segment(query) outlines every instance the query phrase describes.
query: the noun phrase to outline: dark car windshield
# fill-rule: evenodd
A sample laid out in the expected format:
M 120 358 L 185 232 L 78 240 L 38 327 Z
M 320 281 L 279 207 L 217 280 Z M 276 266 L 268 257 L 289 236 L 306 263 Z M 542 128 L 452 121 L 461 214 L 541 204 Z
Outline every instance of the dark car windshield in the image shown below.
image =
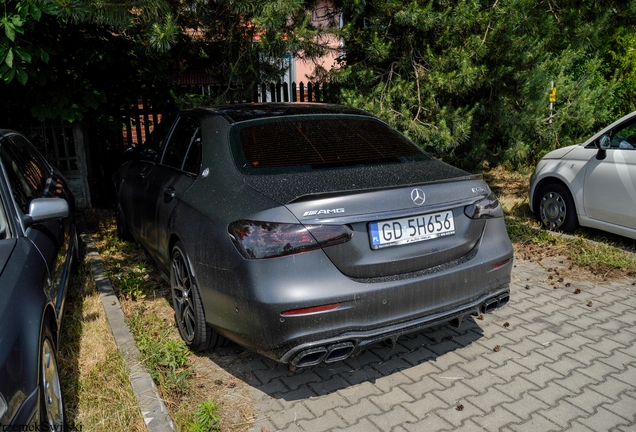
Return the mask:
M 431 158 L 405 137 L 385 124 L 375 119 L 359 116 L 299 116 L 295 117 L 261 120 L 235 125 L 230 132 L 233 153 L 239 170 L 245 174 L 277 174 L 351 166 L 404 163 L 427 160 Z

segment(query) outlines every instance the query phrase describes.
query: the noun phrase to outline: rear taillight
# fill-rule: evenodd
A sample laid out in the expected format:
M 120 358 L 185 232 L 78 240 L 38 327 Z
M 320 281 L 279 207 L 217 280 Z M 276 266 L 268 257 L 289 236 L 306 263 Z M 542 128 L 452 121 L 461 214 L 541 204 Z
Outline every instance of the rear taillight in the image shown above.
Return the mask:
M 492 191 L 488 196 L 473 204 L 466 206 L 464 212 L 466 216 L 472 219 L 495 218 L 503 217 L 504 215 L 503 209 L 500 202 L 495 194 Z
M 247 259 L 262 259 L 300 253 L 346 242 L 352 238 L 353 232 L 348 226 L 336 225 L 308 225 L 265 222 L 261 221 L 239 220 L 230 224 L 228 230 L 231 238 L 238 251 Z

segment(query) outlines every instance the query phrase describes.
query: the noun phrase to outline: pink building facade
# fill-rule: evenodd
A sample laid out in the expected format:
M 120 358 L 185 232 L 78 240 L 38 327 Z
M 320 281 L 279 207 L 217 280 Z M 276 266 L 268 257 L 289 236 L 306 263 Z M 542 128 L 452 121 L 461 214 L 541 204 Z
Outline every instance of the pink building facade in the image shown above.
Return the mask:
M 317 67 L 321 68 L 328 71 L 332 68 L 337 66 L 336 59 L 340 55 L 341 41 L 333 35 L 328 35 L 322 42 L 326 42 L 331 49 L 327 55 L 313 61 L 305 61 L 295 56 L 291 69 L 290 78 L 297 83 L 302 82 L 307 83 L 308 79 L 315 76 Z M 325 28 L 333 26 L 342 27 L 342 17 L 340 13 L 336 12 L 330 0 L 321 0 L 312 13 L 312 24 L 316 26 Z

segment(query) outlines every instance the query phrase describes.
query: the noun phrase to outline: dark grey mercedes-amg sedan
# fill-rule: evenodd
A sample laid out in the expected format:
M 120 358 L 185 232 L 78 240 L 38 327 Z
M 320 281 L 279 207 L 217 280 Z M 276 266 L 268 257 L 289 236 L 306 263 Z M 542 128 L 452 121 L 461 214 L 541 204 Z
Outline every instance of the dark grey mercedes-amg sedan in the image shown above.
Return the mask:
M 141 149 L 128 149 L 131 158 L 114 176 L 118 201 L 118 225 L 120 238 L 137 240 L 170 283 L 176 320 L 182 337 L 194 351 L 221 345 L 227 338 L 282 363 L 300 367 L 345 359 L 377 341 L 395 341 L 402 335 L 447 322 L 458 326 L 463 317 L 493 310 L 508 302 L 513 250 L 504 225 L 502 206 L 483 179 L 434 159 L 393 128 L 364 111 L 334 104 L 247 104 L 187 110 L 165 117 Z

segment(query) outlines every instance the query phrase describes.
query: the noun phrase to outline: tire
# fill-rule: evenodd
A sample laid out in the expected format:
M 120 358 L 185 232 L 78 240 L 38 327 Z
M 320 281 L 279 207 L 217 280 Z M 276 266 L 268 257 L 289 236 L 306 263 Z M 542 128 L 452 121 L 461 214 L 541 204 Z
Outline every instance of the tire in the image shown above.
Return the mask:
M 549 230 L 560 231 L 570 233 L 576 230 L 579 226 L 575 204 L 570 191 L 563 185 L 559 183 L 551 183 L 541 189 L 538 199 L 538 209 L 537 216 L 544 227 Z
M 176 323 L 182 338 L 192 351 L 203 351 L 209 348 L 215 348 L 225 345 L 226 339 L 207 325 L 198 286 L 192 272 L 190 263 L 182 243 L 178 241 L 173 247 L 171 255 L 170 276 L 171 292 Z
M 125 217 L 124 217 L 120 202 L 117 206 L 116 220 L 117 232 L 119 239 L 123 241 L 134 242 L 134 239 L 128 227 Z
M 40 419 L 43 430 L 65 430 L 66 420 L 59 372 L 56 355 L 54 340 L 50 329 L 46 328 L 44 332 L 40 346 L 40 396 L 41 409 Z

